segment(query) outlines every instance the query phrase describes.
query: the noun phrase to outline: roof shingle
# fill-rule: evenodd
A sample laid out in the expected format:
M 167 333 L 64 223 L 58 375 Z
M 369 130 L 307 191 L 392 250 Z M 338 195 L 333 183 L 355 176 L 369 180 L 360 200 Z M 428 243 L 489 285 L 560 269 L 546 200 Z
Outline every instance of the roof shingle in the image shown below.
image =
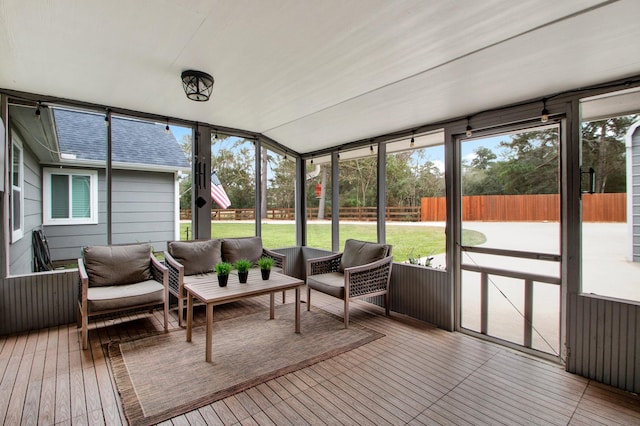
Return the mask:
M 155 123 L 113 116 L 112 121 L 112 162 L 174 167 L 178 169 L 188 169 L 190 166 L 173 133 L 167 134 L 163 125 Z M 103 115 L 93 113 L 60 109 L 53 109 L 60 152 L 75 155 L 78 160 L 89 160 L 106 161 L 106 142 L 107 134 Z

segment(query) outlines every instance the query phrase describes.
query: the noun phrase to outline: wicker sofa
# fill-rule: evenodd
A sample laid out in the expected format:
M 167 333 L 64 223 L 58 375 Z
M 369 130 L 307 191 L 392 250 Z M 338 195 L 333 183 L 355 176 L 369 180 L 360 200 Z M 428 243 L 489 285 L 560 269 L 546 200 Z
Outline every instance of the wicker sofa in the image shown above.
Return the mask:
M 347 329 L 349 322 L 349 301 L 379 295 L 384 295 L 385 311 L 388 316 L 389 308 L 388 292 L 393 258 L 390 254 L 393 246 L 349 239 L 345 243 L 343 252 L 327 256 L 307 260 L 306 282 L 307 286 L 307 310 L 311 309 L 311 289 L 342 299 L 344 303 L 344 324 Z
M 178 299 L 178 308 L 179 326 L 183 326 L 186 303 L 186 292 L 183 286 L 191 281 L 192 277 L 204 274 L 215 274 L 214 269 L 216 264 L 223 261 L 232 264 L 241 259 L 246 259 L 256 264 L 260 257 L 271 257 L 274 261 L 273 271 L 280 272 L 286 271 L 286 256 L 264 248 L 260 237 L 241 237 L 239 238 L 230 238 L 206 240 L 175 241 L 169 242 L 165 254 L 165 263 L 168 269 L 169 281 L 169 292 Z M 283 303 L 285 297 L 283 292 Z
M 147 244 L 130 244 L 132 245 L 88 246 L 83 248 L 83 257 L 78 259 L 78 266 L 80 281 L 78 304 L 78 325 L 81 329 L 82 348 L 86 350 L 88 346 L 88 318 L 94 316 L 156 306 L 162 304 L 164 309 L 164 330 L 168 331 L 168 269 L 153 256 L 151 245 Z

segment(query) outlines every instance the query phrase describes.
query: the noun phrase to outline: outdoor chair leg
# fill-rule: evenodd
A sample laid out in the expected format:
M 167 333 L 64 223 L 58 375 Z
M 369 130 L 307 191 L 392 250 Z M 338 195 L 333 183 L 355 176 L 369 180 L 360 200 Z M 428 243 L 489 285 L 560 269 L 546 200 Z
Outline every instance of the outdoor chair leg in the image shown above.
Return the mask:
M 385 311 L 385 315 L 388 316 L 389 316 L 390 311 L 389 310 L 389 297 L 388 293 L 385 293 L 384 297 Z
M 344 305 L 344 324 L 346 330 L 348 328 L 349 318 L 349 299 L 347 298 L 345 298 Z
M 310 298 L 311 292 L 311 288 L 307 286 L 307 298 L 306 302 L 307 306 L 307 311 L 310 311 L 311 305 Z
M 89 349 L 88 348 L 88 319 L 86 315 L 82 316 L 81 334 L 82 346 L 83 350 Z
M 178 317 L 179 327 L 183 328 L 184 326 L 183 327 L 184 304 L 184 300 L 182 297 L 178 297 Z

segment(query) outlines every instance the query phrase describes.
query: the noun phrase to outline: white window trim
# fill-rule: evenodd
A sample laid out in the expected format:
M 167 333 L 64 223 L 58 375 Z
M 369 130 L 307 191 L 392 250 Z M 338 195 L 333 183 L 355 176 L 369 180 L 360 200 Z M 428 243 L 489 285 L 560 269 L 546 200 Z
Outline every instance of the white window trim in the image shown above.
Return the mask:
M 45 168 L 43 172 L 43 225 L 71 225 L 98 224 L 98 172 L 95 170 L 79 169 Z M 51 174 L 61 175 L 60 174 L 71 176 L 77 175 L 90 176 L 90 191 L 91 197 L 90 214 L 90 218 L 65 218 L 63 219 L 51 217 Z
M 11 242 L 14 243 L 21 239 L 24 234 L 24 151 L 22 142 L 16 135 L 12 135 L 11 169 L 11 207 L 10 205 L 12 221 L 11 222 Z M 20 223 L 21 225 L 19 229 L 14 229 L 13 222 L 14 224 L 13 217 L 15 198 L 13 194 L 15 190 L 20 191 Z M 16 148 L 18 148 L 20 152 L 19 165 L 19 185 L 17 186 L 13 184 L 13 158 Z

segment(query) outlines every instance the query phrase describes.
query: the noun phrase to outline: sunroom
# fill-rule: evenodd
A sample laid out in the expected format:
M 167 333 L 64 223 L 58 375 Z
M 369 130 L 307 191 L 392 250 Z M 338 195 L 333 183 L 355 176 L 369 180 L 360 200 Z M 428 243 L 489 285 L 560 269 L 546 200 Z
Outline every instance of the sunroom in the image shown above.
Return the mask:
M 638 119 L 640 112 L 639 5 L 631 0 L 562 2 L 373 2 L 356 0 L 345 2 L 162 2 L 50 3 L 3 1 L 0 19 L 2 23 L 0 85 L 2 131 L 0 309 L 0 411 L 5 423 L 229 423 L 479 424 L 490 423 L 635 423 L 640 421 L 640 301 L 637 208 Z M 160 314 L 144 312 L 96 320 L 91 326 L 89 351 L 81 350 L 77 322 L 78 271 L 69 263 L 84 245 L 150 242 L 159 255 L 170 240 L 260 236 L 265 246 L 288 256 L 286 274 L 305 280 L 307 259 L 342 251 L 348 237 L 392 245 L 394 258 L 389 290 L 391 316 L 385 316 L 380 296 L 351 305 L 351 320 L 384 336 L 369 343 L 192 408 L 132 419 L 120 393 L 108 345 L 162 330 Z M 78 144 L 105 153 L 96 161 L 63 150 L 60 111 L 88 115 L 101 124 Z M 181 75 L 189 69 L 212 76 L 210 99 L 198 102 L 186 97 Z M 52 247 L 53 264 L 68 267 L 39 273 L 32 264 L 38 248 L 32 235 L 40 230 Z M 53 182 L 68 190 L 69 212 L 58 223 L 51 218 Z M 314 293 L 313 307 L 341 317 L 341 301 Z M 223 209 L 212 197 L 212 171 L 230 196 L 231 206 Z M 161 130 L 144 145 L 124 123 Z M 74 219 L 72 198 L 85 196 L 98 204 Z M 170 335 L 184 335 L 173 310 Z M 239 311 L 266 308 L 268 300 L 258 299 L 254 306 L 239 306 Z M 126 162 L 114 154 L 119 146 L 129 146 Z M 89 183 L 87 192 L 71 184 Z

